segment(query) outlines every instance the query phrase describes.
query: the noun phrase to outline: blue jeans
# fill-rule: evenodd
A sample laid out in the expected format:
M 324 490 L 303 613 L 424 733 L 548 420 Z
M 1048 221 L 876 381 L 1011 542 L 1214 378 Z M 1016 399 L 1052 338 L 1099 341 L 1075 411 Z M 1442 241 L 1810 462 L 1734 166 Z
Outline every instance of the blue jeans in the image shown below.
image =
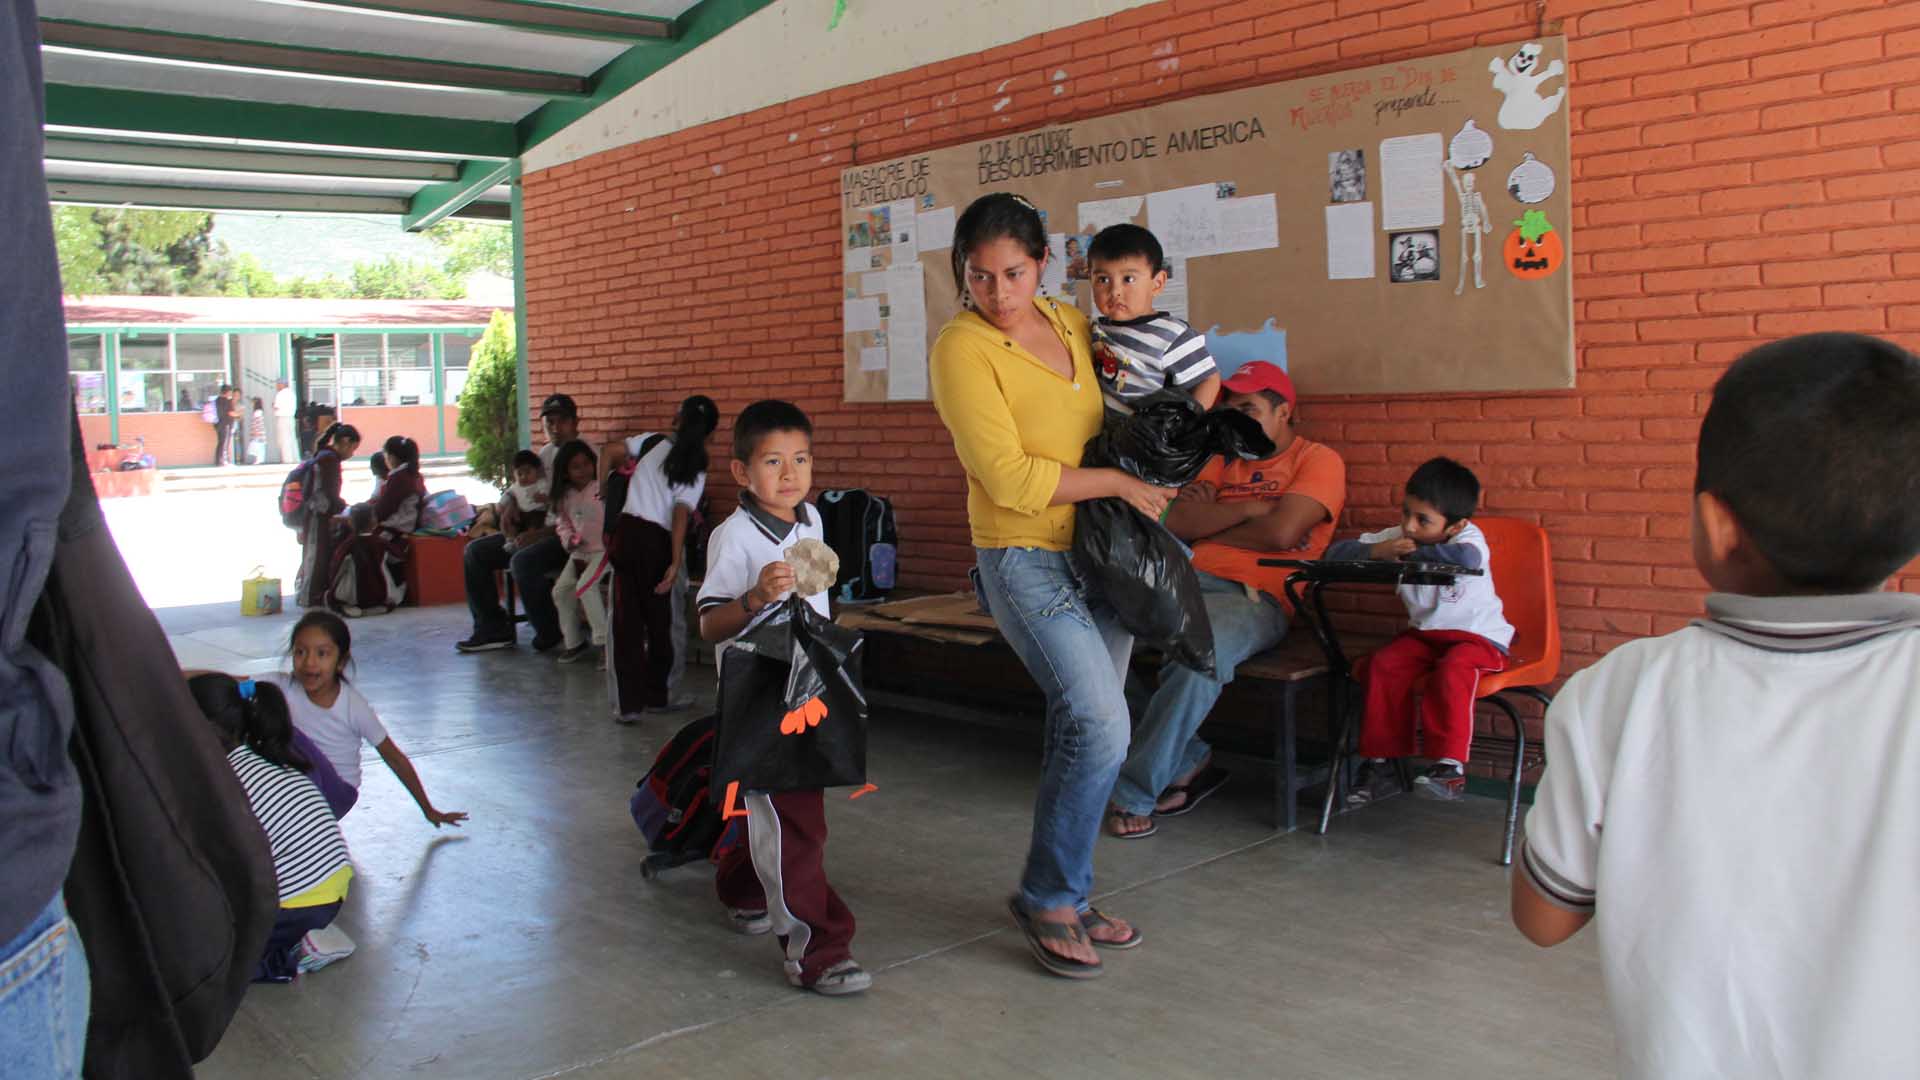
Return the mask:
M 1088 594 L 1065 553 L 1029 548 L 977 548 L 978 581 L 983 600 L 1001 632 L 1047 698 L 1045 743 L 1032 837 L 1020 888 L 1020 900 L 1030 912 L 1069 906 L 1085 911 L 1092 883 L 1092 858 L 1106 803 L 1127 748 L 1130 719 L 1122 688 L 1133 641 L 1103 599 Z
M 1264 593 L 1251 600 L 1242 584 L 1201 571 L 1198 575 L 1214 638 L 1215 670 L 1206 675 L 1179 664 L 1169 664 L 1133 738 L 1132 747 L 1113 792 L 1112 804 L 1132 815 L 1148 815 L 1154 810 L 1157 799 L 1175 778 L 1196 769 L 1211 751 L 1196 734 L 1226 684 L 1232 681 L 1236 665 L 1282 641 L 1288 629 L 1287 615 L 1278 602 Z
M 90 1003 L 89 969 L 78 932 L 67 916 L 62 897 L 56 894 L 39 916 L 16 938 L 0 947 L 0 1077 L 67 1078 L 81 1075 Z

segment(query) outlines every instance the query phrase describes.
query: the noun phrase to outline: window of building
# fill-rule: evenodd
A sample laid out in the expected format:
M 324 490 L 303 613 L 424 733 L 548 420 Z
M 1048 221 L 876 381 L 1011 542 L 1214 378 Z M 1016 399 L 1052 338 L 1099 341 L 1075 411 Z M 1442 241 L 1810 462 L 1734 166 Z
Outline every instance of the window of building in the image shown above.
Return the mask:
M 107 411 L 107 385 L 105 359 L 104 338 L 98 334 L 69 335 L 68 342 L 71 391 L 78 411 L 83 414 L 101 414 Z
M 447 333 L 442 335 L 443 368 L 444 380 L 442 402 L 450 406 L 457 406 L 468 375 L 472 353 L 480 338 L 479 333 Z
M 431 335 L 424 333 L 398 333 L 386 335 L 386 362 L 385 395 L 387 404 L 405 406 L 434 405 Z
M 175 394 L 179 407 L 184 410 L 198 410 L 218 393 L 220 387 L 231 382 L 226 350 L 228 338 L 222 334 L 179 334 L 174 336 L 173 356 L 175 377 Z
M 370 407 L 388 404 L 384 394 L 383 367 L 383 336 L 379 334 L 339 334 L 340 403 L 346 407 Z
M 299 375 L 299 399 L 302 404 L 315 403 L 336 408 L 339 402 L 334 369 L 335 335 L 327 334 L 314 336 L 293 336 L 291 342 L 295 367 Z
M 174 412 L 179 406 L 175 396 L 171 360 L 170 336 L 166 334 L 124 334 L 119 345 L 120 412 Z M 197 410 L 195 403 L 185 407 Z

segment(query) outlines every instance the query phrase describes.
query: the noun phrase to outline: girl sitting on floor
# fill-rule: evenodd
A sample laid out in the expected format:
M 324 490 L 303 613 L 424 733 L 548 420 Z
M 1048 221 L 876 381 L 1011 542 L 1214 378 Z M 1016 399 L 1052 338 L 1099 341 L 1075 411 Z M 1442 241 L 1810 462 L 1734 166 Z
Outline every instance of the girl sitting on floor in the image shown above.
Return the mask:
M 360 745 L 364 742 L 373 746 L 416 802 L 427 820 L 436 826 L 461 823 L 469 816 L 463 812 L 438 810 L 432 805 L 408 756 L 392 741 L 374 710 L 346 680 L 351 661 L 351 634 L 345 621 L 329 611 L 310 611 L 295 624 L 290 641 L 292 673 L 276 673 L 260 678 L 284 691 L 295 729 L 307 737 L 352 794 L 337 811 L 342 818 L 357 800 L 361 779 Z

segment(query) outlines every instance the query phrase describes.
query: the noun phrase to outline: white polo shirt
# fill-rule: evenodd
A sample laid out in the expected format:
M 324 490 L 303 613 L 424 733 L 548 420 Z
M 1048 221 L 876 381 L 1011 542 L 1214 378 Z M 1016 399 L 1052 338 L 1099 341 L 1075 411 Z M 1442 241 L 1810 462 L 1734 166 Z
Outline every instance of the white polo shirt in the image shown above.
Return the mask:
M 804 502 L 796 508 L 796 522 L 783 521 L 760 507 L 750 491 L 742 490 L 739 507 L 715 528 L 709 536 L 707 570 L 695 604 L 701 613 L 729 603 L 735 603 L 757 584 L 762 568 L 781 559 L 796 542 L 808 538 L 825 541 L 818 514 L 812 505 Z M 804 598 L 822 617 L 831 618 L 827 594 L 824 590 Z M 715 647 L 718 655 L 734 640 L 730 638 Z
M 1710 618 L 1667 636 L 1628 643 L 1568 681 L 1547 715 L 1548 763 L 1527 821 L 1521 871 L 1542 897 L 1572 911 L 1595 910 L 1604 979 L 1617 1030 L 1620 1073 L 1631 1077 L 1910 1077 L 1920 1065 L 1920 611 L 1920 595 L 1872 595 L 1762 598 L 1715 594 L 1706 602 Z
M 691 511 L 697 507 L 707 481 L 703 472 L 689 485 L 670 485 L 664 473 L 664 463 L 674 444 L 671 437 L 660 438 L 643 457 L 640 452 L 651 433 L 643 433 L 626 439 L 627 453 L 635 465 L 629 481 L 623 512 L 666 528 L 672 528 L 674 506 L 683 505 Z
M 294 726 L 313 742 L 345 783 L 357 790 L 362 783 L 361 744 L 376 746 L 388 739 L 388 734 L 375 711 L 352 685 L 343 683 L 332 706 L 324 709 L 311 701 L 301 683 L 289 673 L 272 673 L 256 677 L 280 687 L 287 701 Z
M 1515 630 L 1504 617 L 1503 603 L 1496 592 L 1490 570 L 1490 552 L 1483 533 L 1470 521 L 1449 542 L 1433 546 L 1444 560 L 1470 568 L 1488 570 L 1481 575 L 1459 575 L 1451 585 L 1401 585 L 1395 590 L 1407 608 L 1412 628 L 1425 631 L 1465 631 L 1489 640 L 1504 651 L 1510 647 Z M 1403 537 L 1402 526 L 1394 526 L 1381 531 L 1362 535 L 1357 542 L 1367 546 Z

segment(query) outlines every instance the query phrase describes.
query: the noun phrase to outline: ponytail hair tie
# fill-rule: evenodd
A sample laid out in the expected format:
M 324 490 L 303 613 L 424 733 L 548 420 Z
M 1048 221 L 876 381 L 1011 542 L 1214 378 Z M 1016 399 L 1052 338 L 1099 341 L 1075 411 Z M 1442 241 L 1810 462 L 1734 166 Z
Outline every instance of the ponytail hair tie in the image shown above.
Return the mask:
M 237 680 L 237 689 L 240 699 L 251 702 L 255 697 L 256 687 L 254 680 L 250 679 Z

